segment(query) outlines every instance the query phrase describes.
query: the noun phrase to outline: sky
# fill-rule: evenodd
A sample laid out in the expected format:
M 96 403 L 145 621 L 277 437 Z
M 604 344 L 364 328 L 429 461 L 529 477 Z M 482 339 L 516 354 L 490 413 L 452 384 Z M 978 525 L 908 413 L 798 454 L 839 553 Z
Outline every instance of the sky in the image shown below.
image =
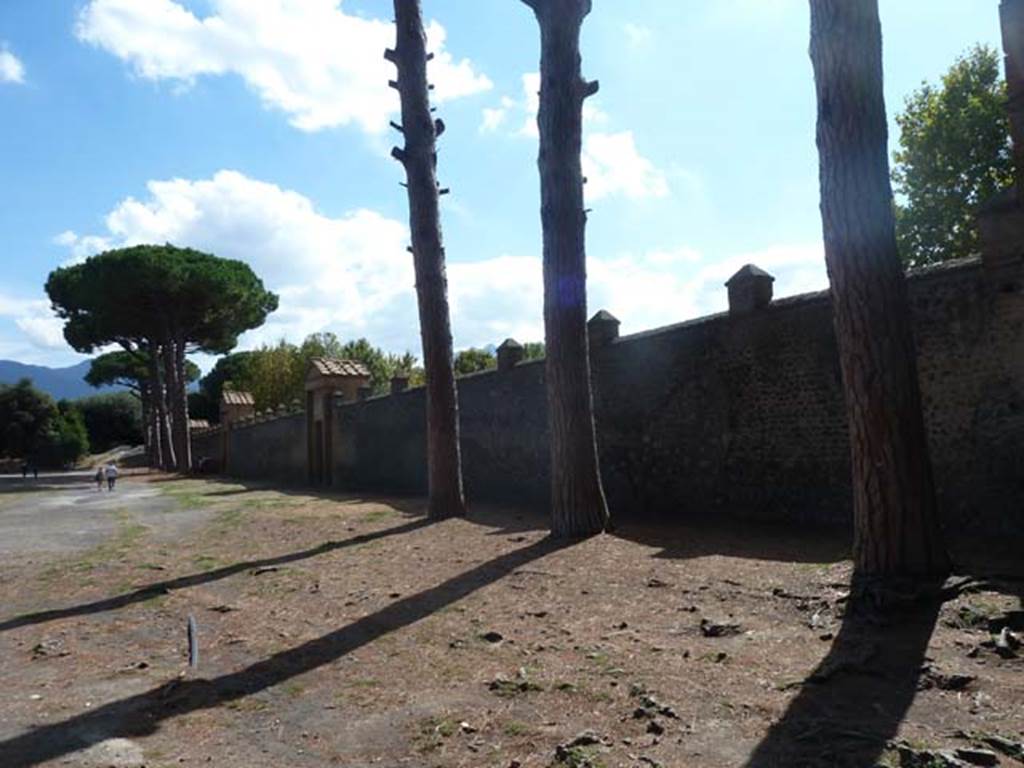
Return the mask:
M 363 337 L 391 352 L 420 351 L 402 169 L 388 154 L 398 138 L 387 124 L 397 116 L 397 96 L 386 84 L 395 72 L 381 54 L 395 40 L 390 0 L 0 0 L 0 358 L 63 366 L 83 359 L 65 343 L 42 287 L 50 270 L 121 245 L 168 242 L 246 261 L 282 301 L 263 327 L 242 336 L 241 349 L 329 330 L 343 339 Z M 588 206 L 588 300 L 591 313 L 605 308 L 621 320 L 623 334 L 674 323 L 726 308 L 725 281 L 745 263 L 754 263 L 776 276 L 776 297 L 827 288 L 818 207 L 815 113 L 807 0 L 596 0 L 581 41 L 585 77 L 600 81 L 600 93 L 586 103 L 583 158 Z M 431 48 L 435 103 L 448 128 L 440 141 L 439 178 L 451 191 L 442 208 L 455 348 L 543 339 L 536 117 L 539 50 L 537 24 L 527 6 L 515 0 L 423 0 Z M 999 42 L 998 0 L 880 0 L 885 50 L 886 99 L 890 118 L 923 80 L 935 81 L 970 45 Z

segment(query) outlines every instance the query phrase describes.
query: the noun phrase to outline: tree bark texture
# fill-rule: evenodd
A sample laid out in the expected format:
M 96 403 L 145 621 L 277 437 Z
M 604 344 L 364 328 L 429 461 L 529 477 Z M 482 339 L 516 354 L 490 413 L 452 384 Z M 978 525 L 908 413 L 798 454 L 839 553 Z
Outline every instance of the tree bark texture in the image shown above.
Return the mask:
M 182 338 L 176 338 L 174 345 L 174 367 L 176 375 L 174 397 L 174 419 L 178 445 L 176 450 L 176 454 L 178 459 L 179 471 L 187 474 L 192 472 L 191 436 L 188 407 L 188 379 L 186 371 L 186 341 Z
M 138 391 L 141 410 L 141 418 L 144 446 L 148 467 L 158 466 L 156 455 L 156 446 L 153 439 L 151 398 L 149 382 L 140 381 Z
M 440 219 L 439 190 L 436 174 L 437 156 L 436 139 L 444 129 L 443 122 L 433 120 L 429 100 L 426 41 L 419 0 L 394 0 L 397 35 L 396 49 L 385 52 L 385 57 L 396 65 L 398 72 L 396 86 L 401 100 L 402 125 L 397 127 L 405 137 L 405 147 L 393 149 L 393 156 L 404 165 L 407 177 L 410 224 L 427 392 L 427 443 L 429 500 L 428 515 L 432 520 L 464 515 L 465 509 L 459 439 L 458 407 L 453 364 L 453 353 L 444 251 Z
M 539 169 L 541 178 L 546 368 L 551 454 L 551 508 L 553 536 L 573 538 L 602 532 L 608 522 L 608 512 L 599 471 L 593 410 L 587 331 L 585 231 L 586 221 L 581 163 L 583 101 L 597 91 L 597 82 L 587 83 L 581 75 L 580 34 L 583 21 L 591 9 L 591 0 L 523 0 L 535 13 L 541 32 L 541 86 L 538 124 L 540 136 Z
M 176 358 L 173 340 L 167 336 L 161 344 L 162 363 L 164 378 L 164 390 L 166 409 L 170 427 L 170 433 L 169 438 L 174 450 L 173 463 L 173 470 L 179 472 L 186 471 L 182 461 L 181 447 L 180 420 L 177 405 L 178 377 L 175 359 Z
M 155 437 L 158 442 L 159 460 L 159 466 L 166 471 L 173 471 L 175 467 L 175 460 L 173 446 L 170 437 L 170 428 L 166 406 L 166 392 L 160 364 L 160 346 L 153 344 L 148 351 L 148 360 L 155 425 Z
M 906 283 L 897 248 L 887 149 L 887 128 L 883 91 L 882 42 L 877 0 L 811 0 L 811 57 L 815 75 L 818 109 L 817 136 L 820 164 L 821 210 L 825 246 L 851 442 L 854 502 L 854 553 L 857 576 L 870 580 L 935 577 L 948 572 L 949 562 L 942 543 L 922 409 Z

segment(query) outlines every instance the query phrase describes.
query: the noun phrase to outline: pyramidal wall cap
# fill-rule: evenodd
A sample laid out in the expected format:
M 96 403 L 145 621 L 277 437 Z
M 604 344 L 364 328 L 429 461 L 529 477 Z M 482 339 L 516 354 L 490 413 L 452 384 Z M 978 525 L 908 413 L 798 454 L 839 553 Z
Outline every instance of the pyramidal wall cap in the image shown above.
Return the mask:
M 725 284 L 727 286 L 746 280 L 763 279 L 774 281 L 776 278 L 764 270 L 752 264 L 747 264 L 735 273 Z

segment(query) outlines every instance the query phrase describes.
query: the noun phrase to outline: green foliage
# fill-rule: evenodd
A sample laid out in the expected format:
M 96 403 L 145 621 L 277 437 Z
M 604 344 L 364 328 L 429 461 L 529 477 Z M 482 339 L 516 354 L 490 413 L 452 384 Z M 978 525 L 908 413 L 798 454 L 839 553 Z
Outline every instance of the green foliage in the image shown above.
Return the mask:
M 894 188 L 904 201 L 897 206 L 897 236 L 904 259 L 911 267 L 979 254 L 979 237 L 974 219 L 980 206 L 1013 182 L 1012 155 L 1006 106 L 1006 87 L 1000 76 L 1000 57 L 994 49 L 977 45 L 958 60 L 943 77 L 941 87 L 926 83 L 907 99 L 903 113 L 896 118 L 900 129 L 900 149 L 895 153 Z
M 244 388 L 237 385 L 247 379 L 252 352 L 236 352 L 220 358 L 209 372 L 199 380 L 199 391 L 189 395 L 189 413 L 192 418 L 206 419 L 212 423 L 219 423 L 219 406 L 223 390 L 227 387 Z
M 496 352 L 492 346 L 487 348 L 467 348 L 455 354 L 454 365 L 456 376 L 463 376 L 496 368 L 497 364 Z M 543 342 L 529 342 L 523 345 L 525 360 L 533 360 L 545 357 L 545 346 Z
M 47 279 L 46 290 L 56 313 L 65 320 L 64 337 L 77 350 L 87 352 L 111 342 L 129 346 L 145 340 L 181 339 L 194 349 L 224 354 L 236 345 L 238 334 L 262 324 L 268 314 L 277 308 L 277 296 L 265 290 L 262 283 L 244 262 L 220 258 L 194 250 L 168 246 L 143 245 L 105 252 L 76 265 L 56 269 Z
M 144 354 L 125 351 L 118 351 L 100 355 L 91 361 L 90 369 L 83 379 L 93 387 L 110 386 L 120 386 L 139 391 L 141 382 L 145 381 L 149 376 L 146 360 Z
M 364 338 L 341 344 L 333 333 L 311 335 L 307 338 L 302 347 L 302 354 L 306 361 L 315 357 L 335 357 L 357 361 L 364 364 L 370 371 L 370 387 L 376 395 L 389 390 L 391 378 L 397 375 L 406 375 L 413 377 L 416 367 L 416 357 L 407 351 L 404 355 L 389 354 L 372 345 Z
M 35 453 L 35 459 L 41 466 L 53 468 L 62 468 L 74 465 L 80 458 L 88 453 L 90 448 L 87 430 L 82 414 L 73 403 L 62 401 L 58 404 L 57 412 L 49 421 L 38 437 Z
M 388 391 L 392 377 L 400 374 L 409 375 L 413 384 L 417 384 L 417 374 L 422 382 L 422 370 L 416 366 L 416 358 L 409 353 L 396 355 L 384 352 L 363 339 L 342 343 L 334 333 L 311 334 L 298 346 L 283 340 L 272 346 L 265 345 L 256 350 L 223 358 L 201 383 L 201 390 L 209 402 L 219 403 L 221 393 L 227 381 L 233 389 L 252 392 L 258 410 L 262 410 L 290 403 L 294 400 L 304 401 L 305 378 L 312 358 L 321 357 L 348 359 L 363 363 L 369 369 L 371 376 L 370 387 L 376 394 Z M 210 407 L 197 401 L 195 415 L 199 408 Z
M 463 376 L 496 368 L 497 360 L 495 353 L 488 349 L 468 348 L 456 353 L 454 360 L 454 367 L 456 376 Z
M 46 431 L 51 421 L 58 416 L 57 406 L 50 396 L 34 388 L 30 379 L 23 379 L 14 385 L 0 384 L 0 455 L 22 458 L 32 458 L 38 448 L 42 434 Z
M 91 448 L 95 452 L 102 452 L 120 445 L 140 445 L 143 441 L 143 427 L 140 401 L 128 392 L 95 395 L 77 400 L 73 403 L 82 416 Z
M 543 358 L 546 356 L 546 348 L 544 342 L 526 342 L 524 345 L 524 360 L 533 360 Z

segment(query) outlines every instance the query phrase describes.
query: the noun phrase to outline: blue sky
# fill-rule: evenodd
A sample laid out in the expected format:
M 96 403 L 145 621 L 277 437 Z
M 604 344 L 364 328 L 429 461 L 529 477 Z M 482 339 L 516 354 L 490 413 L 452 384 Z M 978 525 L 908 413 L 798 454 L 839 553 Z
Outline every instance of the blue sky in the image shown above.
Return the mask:
M 58 366 L 80 359 L 63 341 L 41 288 L 50 269 L 109 247 L 140 242 L 173 242 L 248 261 L 283 302 L 265 327 L 243 337 L 245 347 L 327 329 L 344 338 L 363 336 L 393 351 L 419 351 L 401 169 L 387 154 L 396 137 L 386 126 L 396 103 L 385 81 L 393 72 L 380 55 L 392 38 L 390 1 L 374 0 L 7 0 L 0 4 L 0 357 Z M 725 307 L 724 279 L 750 260 L 777 275 L 777 296 L 825 287 L 818 213 L 812 72 L 807 55 L 809 16 L 806 0 L 595 0 L 583 38 L 584 73 L 602 86 L 587 108 L 584 157 L 592 215 L 588 233 L 590 310 L 608 309 L 622 320 L 624 333 L 675 322 Z M 449 127 L 441 142 L 440 177 L 453 191 L 443 205 L 456 347 L 542 338 L 539 203 L 532 96 L 538 64 L 538 29 L 530 11 L 517 0 L 423 0 L 433 49 L 439 112 Z M 921 80 L 936 80 L 958 55 L 976 42 L 999 45 L 997 0 L 881 0 L 888 109 L 893 115 Z

